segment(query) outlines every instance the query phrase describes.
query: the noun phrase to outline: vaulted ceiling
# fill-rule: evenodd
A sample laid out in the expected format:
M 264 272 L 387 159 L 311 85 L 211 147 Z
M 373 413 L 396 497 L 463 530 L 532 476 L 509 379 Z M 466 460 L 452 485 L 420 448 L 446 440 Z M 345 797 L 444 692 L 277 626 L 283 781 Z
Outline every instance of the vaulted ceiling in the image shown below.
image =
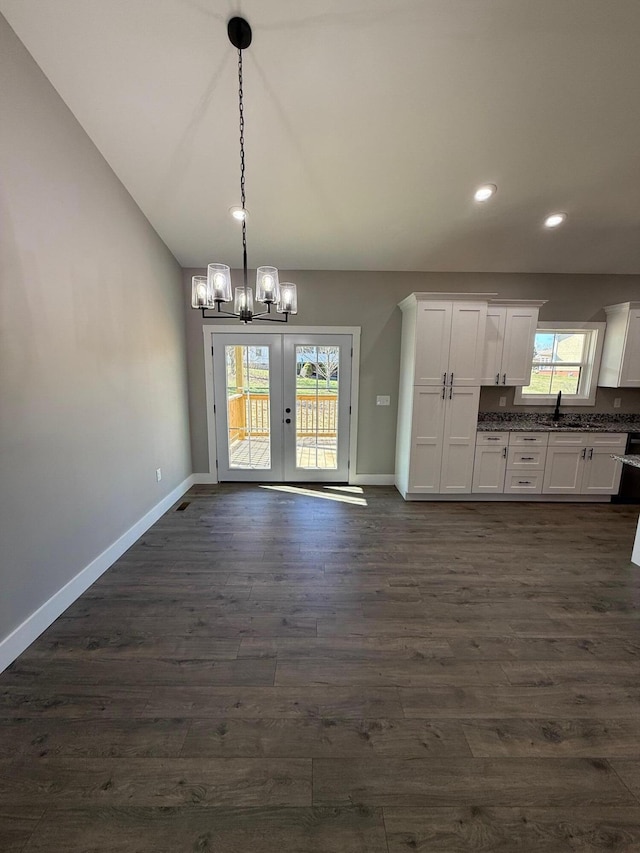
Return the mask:
M 272 263 L 284 269 L 319 269 L 640 273 L 640 2 L 629 0 L 228 0 L 0 0 L 0 9 L 125 186 L 183 266 L 199 266 L 214 260 L 240 265 L 240 229 L 228 210 L 239 202 L 237 103 L 237 54 L 227 39 L 226 22 L 234 13 L 247 17 L 253 29 L 253 43 L 244 56 L 249 264 Z M 483 206 L 473 202 L 473 190 L 484 181 L 498 185 L 497 195 Z M 542 227 L 544 216 L 558 210 L 568 213 L 567 223 L 552 232 Z

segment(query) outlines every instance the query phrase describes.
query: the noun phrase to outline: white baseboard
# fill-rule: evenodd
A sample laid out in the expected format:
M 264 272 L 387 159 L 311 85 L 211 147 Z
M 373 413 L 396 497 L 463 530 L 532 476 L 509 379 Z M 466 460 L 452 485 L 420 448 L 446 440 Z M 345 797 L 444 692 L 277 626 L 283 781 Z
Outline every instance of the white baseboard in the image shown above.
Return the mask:
M 194 475 L 191 475 L 150 510 L 137 522 L 74 577 L 0 642 L 0 673 L 5 669 L 83 593 L 181 497 L 194 483 Z
M 394 485 L 395 481 L 395 474 L 354 474 L 349 481 L 351 485 L 369 485 L 373 486 L 378 485 Z

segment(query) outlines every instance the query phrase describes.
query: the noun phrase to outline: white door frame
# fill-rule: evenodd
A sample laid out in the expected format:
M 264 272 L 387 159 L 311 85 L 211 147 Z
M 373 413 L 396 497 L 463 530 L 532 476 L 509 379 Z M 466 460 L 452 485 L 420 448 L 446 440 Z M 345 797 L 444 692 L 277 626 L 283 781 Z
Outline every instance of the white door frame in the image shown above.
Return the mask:
M 349 483 L 353 483 L 356 476 L 358 409 L 360 346 L 361 327 L 339 326 L 303 326 L 284 324 L 273 324 L 247 325 L 243 328 L 240 323 L 230 324 L 203 324 L 206 406 L 209 465 L 207 481 L 213 484 L 218 483 L 217 468 L 217 450 L 214 405 L 214 378 L 213 374 L 212 335 L 217 333 L 244 334 L 250 335 L 270 333 L 283 334 L 338 335 L 352 335 L 353 354 L 351 362 L 351 408 L 349 444 Z

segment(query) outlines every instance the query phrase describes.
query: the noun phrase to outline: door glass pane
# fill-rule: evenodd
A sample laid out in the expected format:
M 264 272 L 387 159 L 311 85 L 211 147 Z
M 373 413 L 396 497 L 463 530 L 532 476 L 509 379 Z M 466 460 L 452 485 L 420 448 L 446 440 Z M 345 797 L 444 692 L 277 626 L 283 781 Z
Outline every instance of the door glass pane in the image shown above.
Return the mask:
M 296 361 L 296 467 L 303 469 L 337 469 L 338 423 L 338 404 L 340 373 L 340 350 L 338 346 L 306 346 L 300 345 L 295 347 Z
M 270 351 L 268 346 L 225 346 L 226 387 L 229 461 L 230 468 L 249 469 L 269 469 L 271 465 L 269 358 Z

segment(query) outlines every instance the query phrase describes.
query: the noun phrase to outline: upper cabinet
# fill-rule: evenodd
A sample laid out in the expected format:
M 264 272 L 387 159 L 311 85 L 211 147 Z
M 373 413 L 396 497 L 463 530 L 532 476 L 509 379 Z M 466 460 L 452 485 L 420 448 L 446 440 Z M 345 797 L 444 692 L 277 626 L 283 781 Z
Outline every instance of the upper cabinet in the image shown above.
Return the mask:
M 404 337 L 408 326 L 412 326 L 411 335 L 414 348 L 413 374 L 413 385 L 479 386 L 485 338 L 487 306 L 487 294 L 460 294 L 460 298 L 438 299 L 438 295 L 417 293 L 410 296 L 401 305 L 405 314 Z
M 640 302 L 627 302 L 605 307 L 607 322 L 598 385 L 608 387 L 640 388 Z
M 538 320 L 539 308 L 546 302 L 540 301 L 509 300 L 489 303 L 487 314 L 485 343 L 483 351 L 481 378 L 481 385 L 524 386 L 530 383 L 534 346 L 534 341 Z

